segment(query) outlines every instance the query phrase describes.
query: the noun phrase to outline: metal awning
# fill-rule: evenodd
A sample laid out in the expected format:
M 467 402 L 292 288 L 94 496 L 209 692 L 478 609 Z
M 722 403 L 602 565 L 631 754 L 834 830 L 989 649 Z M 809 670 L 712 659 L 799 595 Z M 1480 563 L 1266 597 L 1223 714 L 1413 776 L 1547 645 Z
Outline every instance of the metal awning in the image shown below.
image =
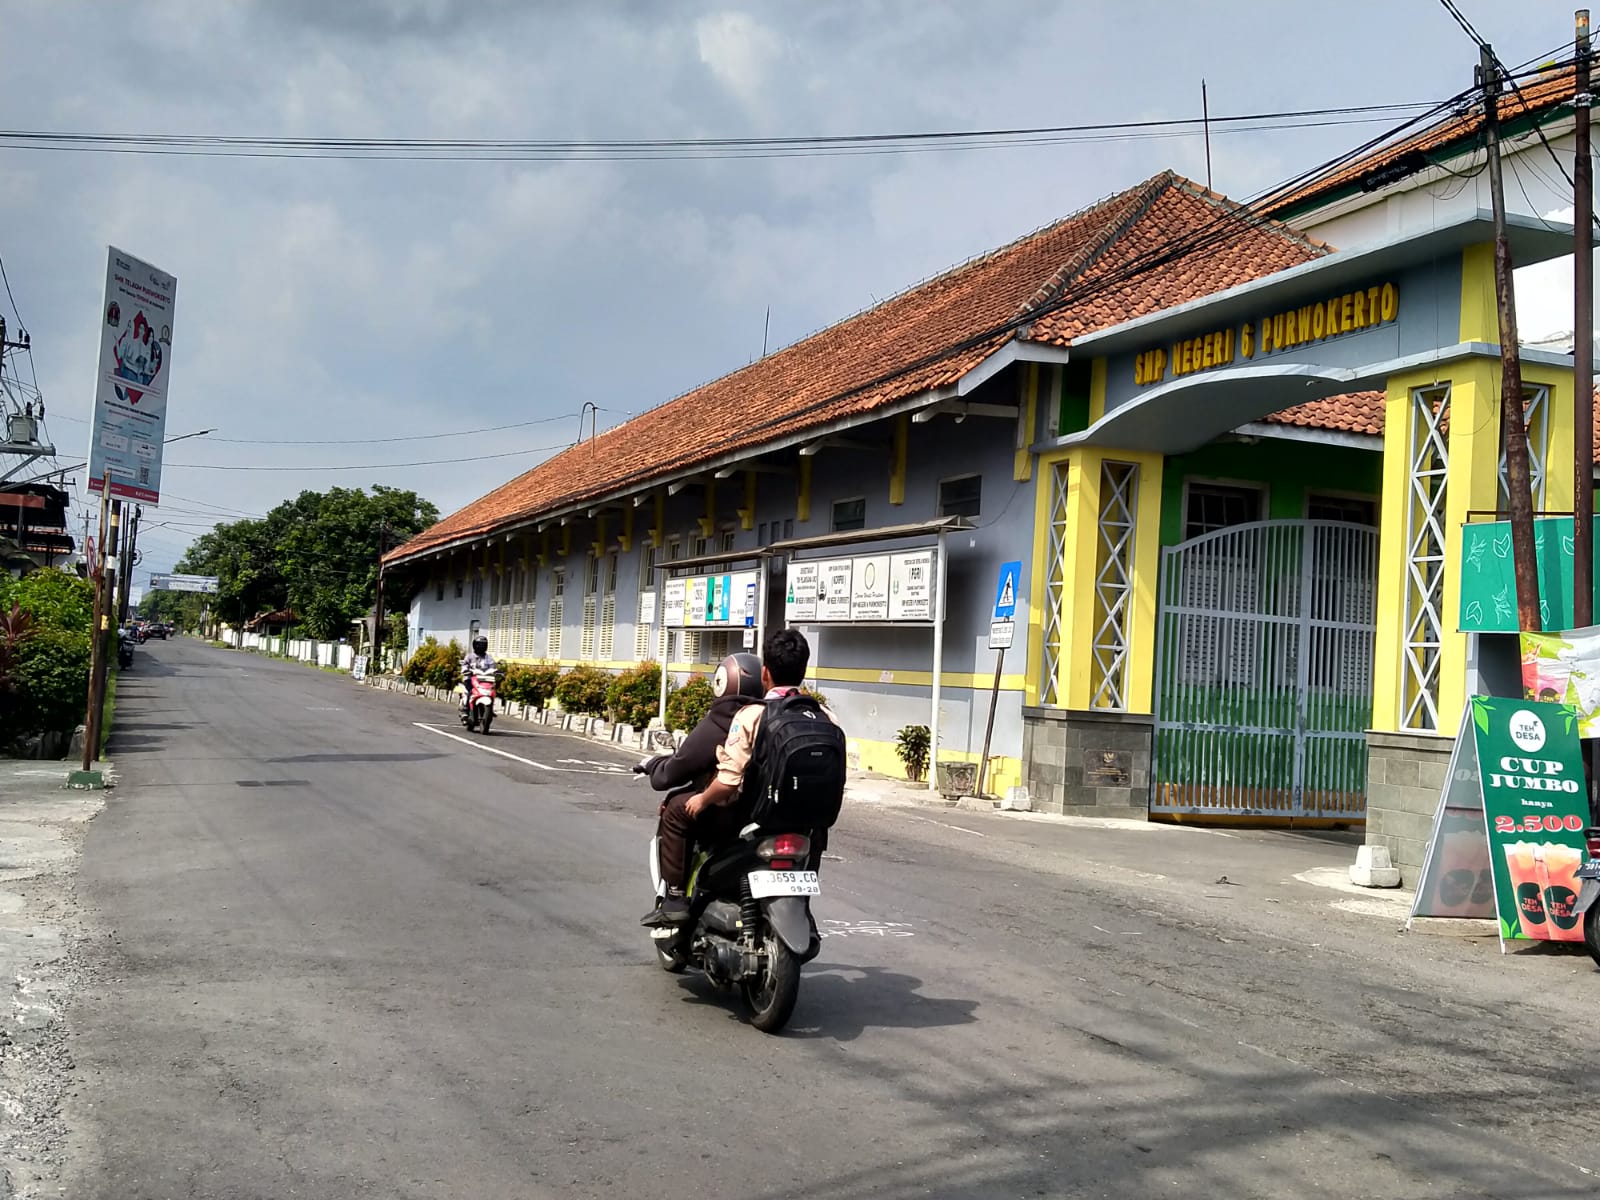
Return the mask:
M 656 571 L 674 571 L 704 567 L 726 566 L 738 563 L 758 563 L 762 559 L 770 556 L 766 550 L 758 549 L 743 551 L 732 551 L 657 562 L 652 568 Z
M 853 531 L 830 533 L 804 538 L 788 539 L 770 544 L 763 552 L 768 556 L 810 549 L 822 549 L 963 531 L 977 527 L 961 516 L 948 516 L 925 521 Z

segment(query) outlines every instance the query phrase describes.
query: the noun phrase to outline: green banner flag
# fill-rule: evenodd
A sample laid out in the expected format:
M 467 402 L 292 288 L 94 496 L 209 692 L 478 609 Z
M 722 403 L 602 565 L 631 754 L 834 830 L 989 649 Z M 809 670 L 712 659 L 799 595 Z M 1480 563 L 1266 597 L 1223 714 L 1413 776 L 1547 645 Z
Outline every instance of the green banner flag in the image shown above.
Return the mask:
M 1582 941 L 1581 923 L 1573 911 L 1577 890 L 1576 872 L 1584 861 L 1588 803 L 1578 738 L 1578 714 L 1571 706 L 1499 697 L 1472 696 L 1436 816 L 1412 916 L 1490 916 L 1484 870 L 1492 877 L 1494 906 L 1502 939 Z

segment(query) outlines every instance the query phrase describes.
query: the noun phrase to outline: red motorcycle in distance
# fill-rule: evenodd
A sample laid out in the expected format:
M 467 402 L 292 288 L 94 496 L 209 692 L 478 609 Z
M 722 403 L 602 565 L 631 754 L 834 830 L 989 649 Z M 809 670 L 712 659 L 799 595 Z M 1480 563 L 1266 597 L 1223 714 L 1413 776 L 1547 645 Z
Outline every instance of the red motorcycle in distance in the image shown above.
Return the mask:
M 490 671 L 474 671 L 470 678 L 466 704 L 461 713 L 462 724 L 470 731 L 480 731 L 487 736 L 493 721 L 497 684 L 497 673 Z

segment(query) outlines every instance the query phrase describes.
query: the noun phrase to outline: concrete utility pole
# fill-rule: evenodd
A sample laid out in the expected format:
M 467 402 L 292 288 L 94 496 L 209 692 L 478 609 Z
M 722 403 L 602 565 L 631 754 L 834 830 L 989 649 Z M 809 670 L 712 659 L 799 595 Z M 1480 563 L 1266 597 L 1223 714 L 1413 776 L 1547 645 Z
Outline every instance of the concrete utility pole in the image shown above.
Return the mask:
M 1500 75 L 1492 48 L 1486 44 L 1481 48 L 1478 81 L 1483 90 L 1485 139 L 1494 224 L 1494 264 L 1502 370 L 1502 435 L 1505 453 L 1519 630 L 1541 631 L 1542 623 L 1523 392 L 1512 278 L 1512 264 L 1505 226 L 1505 207 L 1498 123 L 1498 101 L 1501 89 Z
M 1581 628 L 1593 624 L 1594 418 L 1593 325 L 1593 171 L 1591 155 L 1590 37 L 1588 9 L 1575 12 L 1576 54 L 1574 107 L 1575 115 L 1574 214 L 1575 232 L 1574 287 L 1575 291 L 1574 350 L 1575 385 L 1574 406 L 1575 465 L 1574 486 L 1574 625 Z
M 385 619 L 383 590 L 384 582 L 384 557 L 387 548 L 388 528 L 386 518 L 380 522 L 378 538 L 378 569 L 375 593 L 374 620 L 369 671 L 382 674 L 381 652 L 385 633 L 384 624 Z

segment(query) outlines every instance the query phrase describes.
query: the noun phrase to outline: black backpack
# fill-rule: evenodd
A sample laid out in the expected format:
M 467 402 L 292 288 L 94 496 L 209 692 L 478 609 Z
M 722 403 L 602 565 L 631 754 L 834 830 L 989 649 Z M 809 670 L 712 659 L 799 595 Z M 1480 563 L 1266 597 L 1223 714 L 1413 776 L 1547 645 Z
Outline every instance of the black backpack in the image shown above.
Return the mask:
M 842 806 L 846 777 L 846 744 L 843 732 L 824 712 L 814 697 L 797 692 L 765 700 L 765 707 L 744 778 L 743 798 L 751 807 L 751 820 L 765 827 L 794 831 L 832 827 Z

